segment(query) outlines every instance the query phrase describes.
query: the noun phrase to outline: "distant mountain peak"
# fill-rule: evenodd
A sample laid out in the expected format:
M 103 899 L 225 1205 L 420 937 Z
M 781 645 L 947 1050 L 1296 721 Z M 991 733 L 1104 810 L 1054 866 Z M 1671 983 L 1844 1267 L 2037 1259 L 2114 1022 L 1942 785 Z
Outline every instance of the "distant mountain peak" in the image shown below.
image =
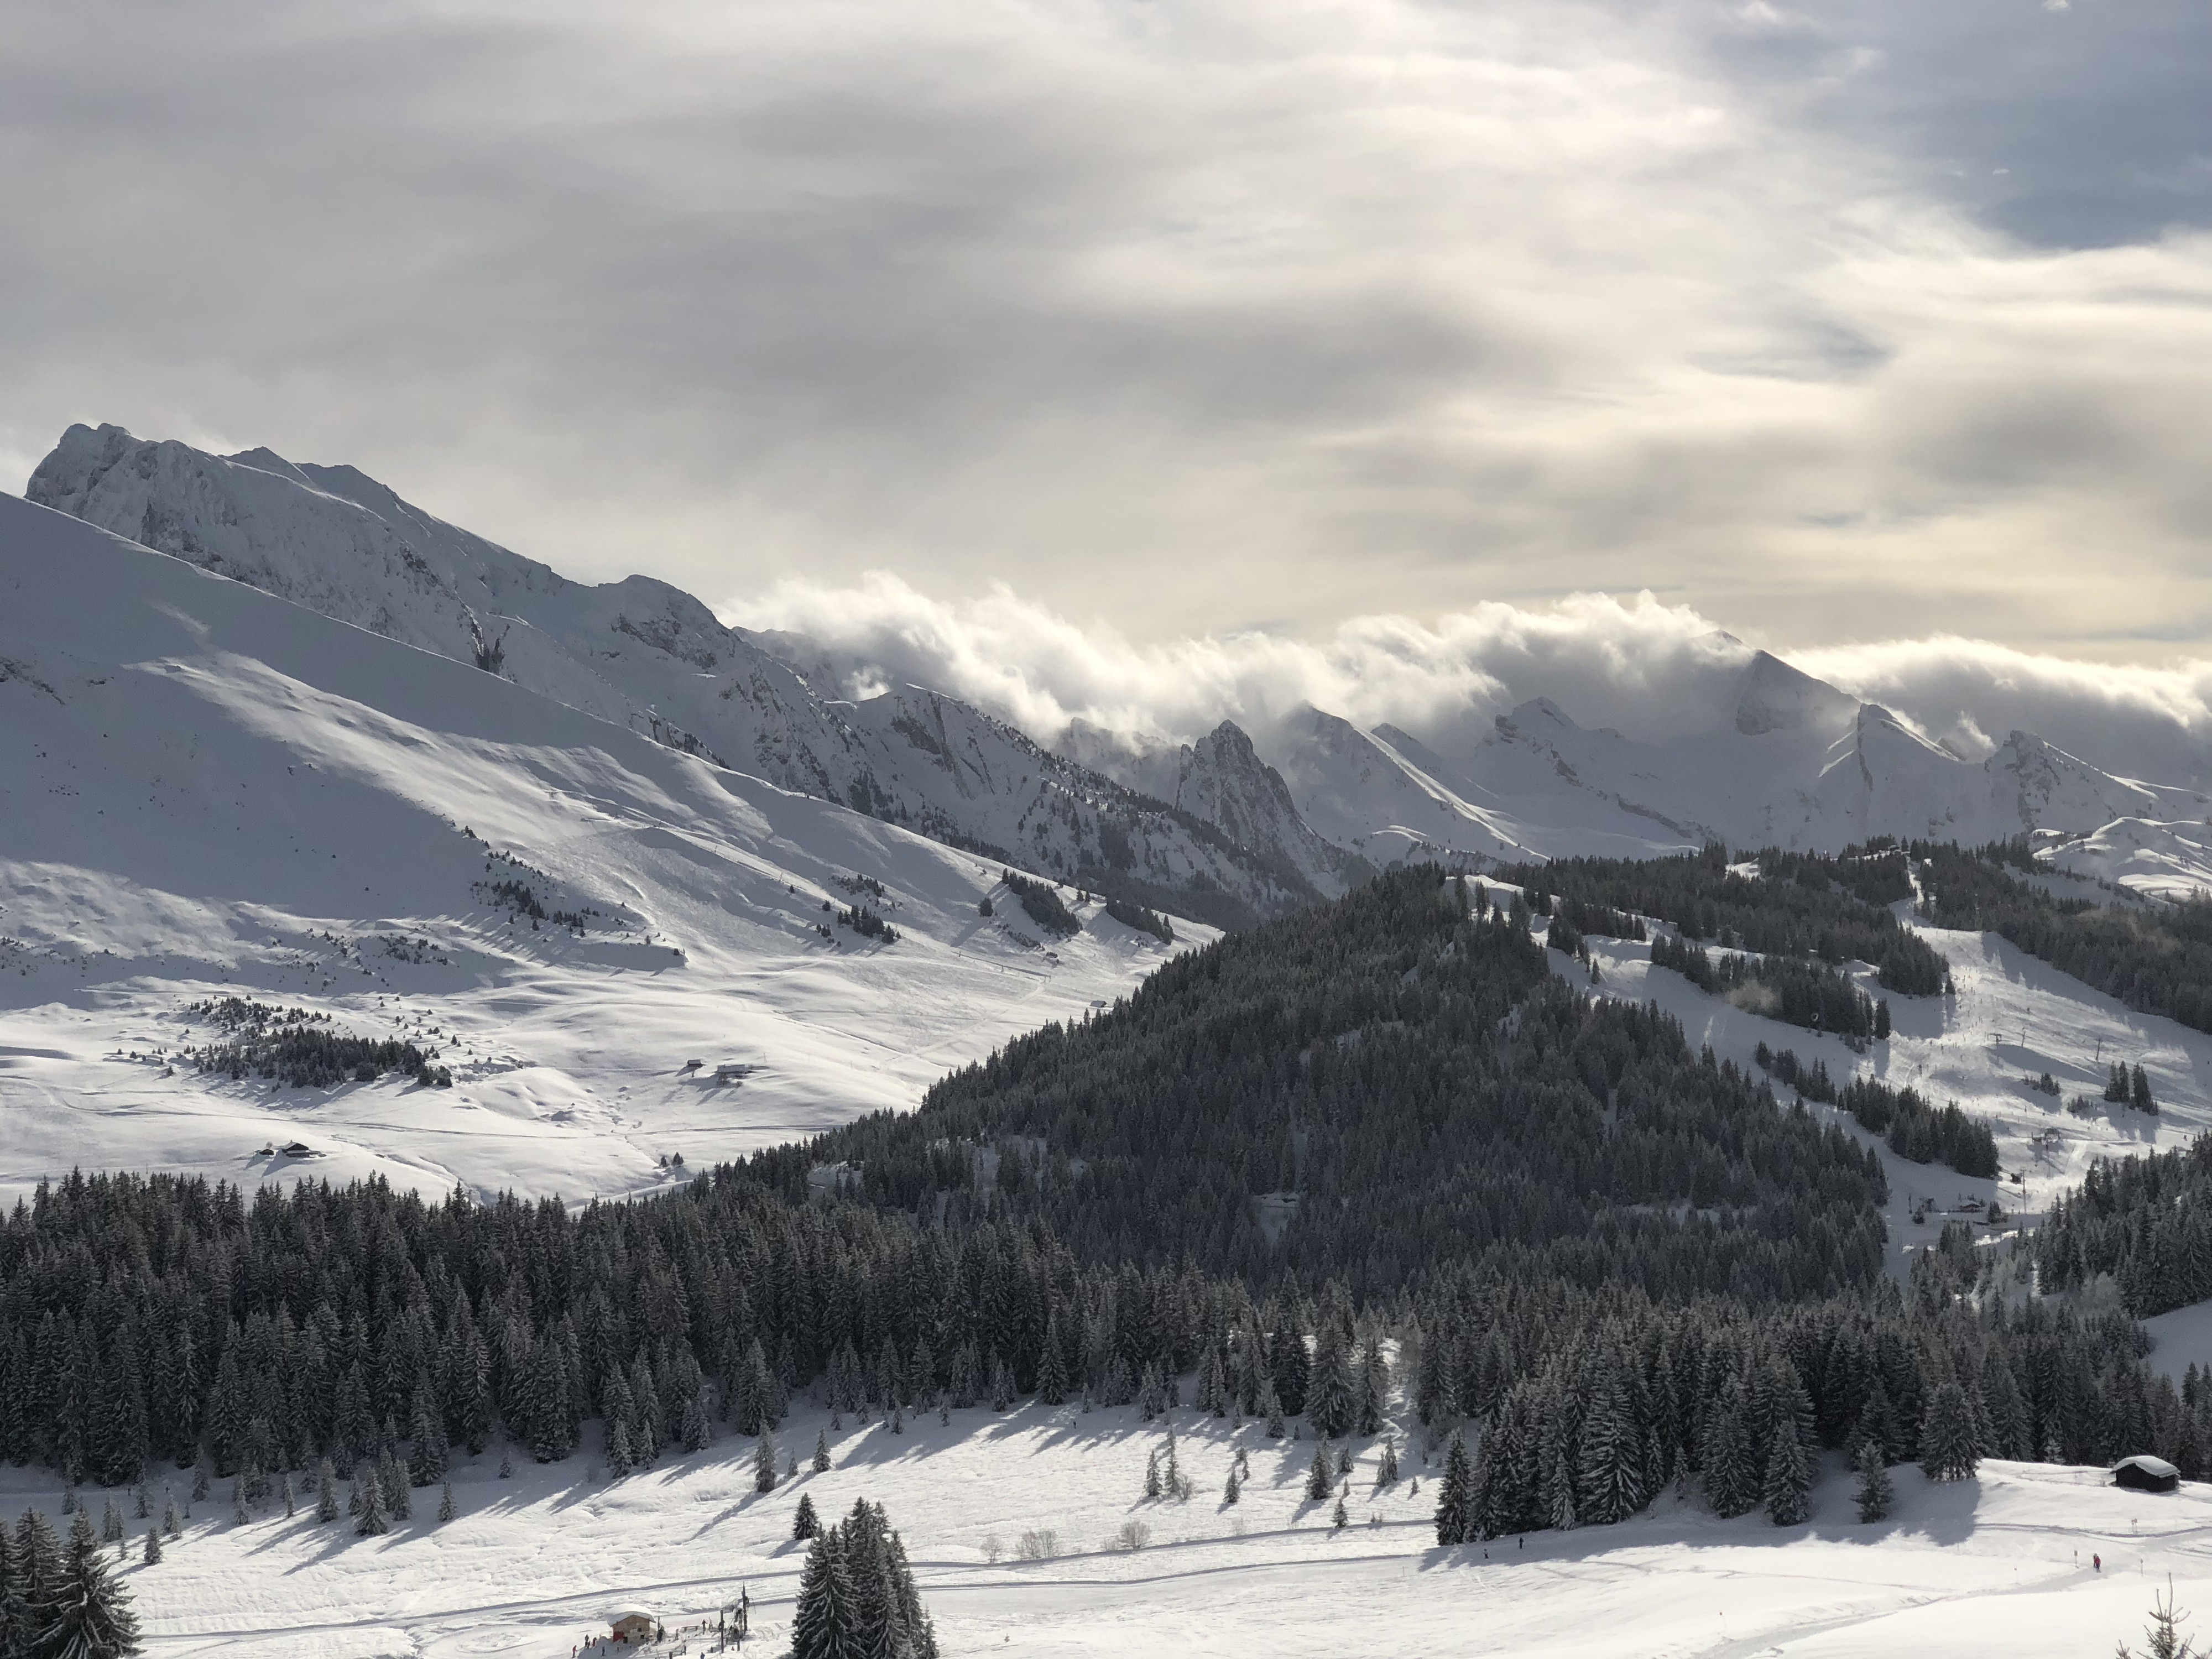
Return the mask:
M 1289 842 L 1243 844 L 1094 771 L 1042 750 L 1025 734 L 933 689 L 907 687 L 854 704 L 819 696 L 792 667 L 681 589 L 642 574 L 602 585 L 580 583 L 414 507 L 356 468 L 295 464 L 264 448 L 219 458 L 177 441 L 144 441 L 119 427 L 72 427 L 32 476 L 30 500 L 353 626 L 488 671 L 527 690 L 788 790 L 819 796 L 987 857 L 1128 895 L 1180 913 L 1245 921 L 1310 896 L 1305 873 L 1347 856 L 1308 831 L 1286 801 L 1250 821 L 1279 824 Z M 1270 778 L 1243 732 L 1227 724 L 1211 740 L 1231 770 Z
M 1807 674 L 1765 650 L 1759 650 L 1743 671 L 1736 702 L 1735 726 L 1737 732 L 1752 737 L 1780 731 L 1843 729 L 1851 723 L 1860 710 L 1860 701 L 1835 687 Z
M 1528 730 L 1548 726 L 1569 732 L 1579 732 L 1583 728 L 1547 696 L 1540 696 L 1527 700 L 1516 706 L 1506 714 L 1497 717 L 1496 724 L 1502 729 Z

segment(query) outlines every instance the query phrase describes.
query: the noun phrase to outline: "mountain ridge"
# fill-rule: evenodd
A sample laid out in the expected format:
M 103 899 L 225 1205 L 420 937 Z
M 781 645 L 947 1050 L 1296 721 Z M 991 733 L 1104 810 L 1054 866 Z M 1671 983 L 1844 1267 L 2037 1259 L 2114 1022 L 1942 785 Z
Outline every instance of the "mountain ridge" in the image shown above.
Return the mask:
M 219 458 L 181 444 L 74 426 L 32 476 L 29 499 L 376 631 L 483 667 L 655 738 L 977 852 L 1233 927 L 1349 888 L 1373 870 L 1424 857 L 1481 867 L 1538 855 L 1668 855 L 1718 839 L 1736 846 L 1832 850 L 1875 836 L 1978 842 L 2033 834 L 2053 866 L 2160 896 L 2212 884 L 2196 826 L 2212 811 L 2204 778 L 2160 785 L 2123 776 L 2021 730 L 1977 760 L 1929 737 L 1905 719 L 1721 632 L 1706 641 L 1717 664 L 1741 664 L 1679 715 L 1677 736 L 1651 740 L 1581 725 L 1547 695 L 1522 697 L 1462 752 L 1443 751 L 1396 725 L 1368 729 L 1306 703 L 1246 727 L 1226 717 L 1185 743 L 1073 722 L 1058 732 L 1034 732 L 936 687 L 910 684 L 799 636 L 729 628 L 696 597 L 647 575 L 586 585 L 426 514 L 356 468 L 294 463 L 264 447 Z

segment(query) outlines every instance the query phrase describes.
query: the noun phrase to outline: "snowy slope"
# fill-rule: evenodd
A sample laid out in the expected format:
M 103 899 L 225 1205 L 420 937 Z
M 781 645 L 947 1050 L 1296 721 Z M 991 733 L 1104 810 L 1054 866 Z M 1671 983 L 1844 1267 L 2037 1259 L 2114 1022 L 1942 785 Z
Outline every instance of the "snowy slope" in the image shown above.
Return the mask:
M 2032 1224 L 2057 1194 L 2079 1183 L 2094 1159 L 2183 1146 L 2212 1127 L 2212 1036 L 2127 1008 L 2013 946 L 2001 936 L 1929 928 L 1899 911 L 1950 963 L 1957 994 L 1949 997 L 1892 997 L 1894 1035 L 1858 1055 L 1838 1037 L 1784 1024 L 1701 992 L 1674 970 L 1653 967 L 1650 945 L 1596 937 L 1586 940 L 1599 966 L 1597 993 L 1658 1006 L 1682 1021 L 1689 1042 L 1751 1069 L 1758 1044 L 1794 1050 L 1807 1065 L 1820 1058 L 1839 1084 L 1856 1072 L 1894 1087 L 1910 1085 L 1938 1104 L 1950 1101 L 1990 1121 L 2002 1176 L 1996 1182 L 1965 1177 L 1941 1164 L 1914 1164 L 1880 1148 L 1892 1192 L 1887 1211 L 1891 1271 L 1903 1274 L 1913 1250 L 1932 1243 L 1944 1220 L 1971 1217 L 1960 1200 L 1999 1199 L 2006 1211 Z M 2155 1116 L 2101 1101 L 2106 1074 L 2114 1059 L 2143 1066 L 2161 1109 Z M 1549 955 L 1555 972 L 1579 986 L 1588 983 L 1582 968 L 1557 951 Z M 1814 1106 L 1867 1145 L 1881 1145 L 1835 1109 Z M 1851 971 L 1868 994 L 1883 997 L 1871 967 L 1856 963 Z M 2034 1086 L 2047 1072 L 2061 1089 L 2054 1097 Z M 2089 1114 L 2076 1116 L 2068 1105 L 2086 1096 Z
M 902 689 L 858 705 L 818 694 L 801 673 L 678 589 L 642 576 L 599 586 L 568 581 L 550 568 L 427 514 L 353 468 L 295 465 L 263 448 L 219 458 L 177 442 L 143 442 L 119 428 L 73 426 L 32 476 L 29 499 L 331 617 L 457 661 L 479 664 L 556 701 L 793 789 L 845 803 L 951 842 L 1073 877 L 1087 865 L 1114 869 L 1161 888 L 1228 892 L 1265 914 L 1305 894 L 1250 855 L 1097 775 L 1052 756 L 1006 724 L 929 692 Z
M 338 618 L 459 661 L 485 663 L 531 690 L 802 792 L 853 805 L 941 840 L 1073 877 L 1182 895 L 1227 894 L 1239 915 L 1345 890 L 1366 868 L 1414 855 L 1483 861 L 1578 854 L 1650 856 L 1722 838 L 1735 845 L 1835 848 L 1879 834 L 1975 842 L 2044 829 L 2082 842 L 2119 823 L 2190 825 L 2212 813 L 2212 755 L 2197 775 L 2155 783 L 2123 776 L 2018 731 L 1978 759 L 1945 749 L 1886 710 L 1723 637 L 1743 663 L 1733 690 L 1685 735 L 1655 743 L 1577 726 L 1569 711 L 1539 697 L 1511 709 L 1472 749 L 1441 755 L 1396 727 L 1364 732 L 1330 713 L 1304 707 L 1249 733 L 1230 720 L 1187 744 L 1074 724 L 1060 733 L 1030 734 L 925 686 L 882 686 L 882 676 L 799 638 L 729 629 L 690 594 L 647 578 L 585 586 L 423 513 L 352 467 L 296 465 L 263 448 L 227 457 L 83 426 L 72 427 L 31 478 L 31 499 Z M 2087 845 L 2056 853 L 2058 866 L 2166 896 L 2207 881 L 2203 860 L 2184 848 Z M 868 691 L 858 702 L 835 695 L 848 682 Z
M 2043 830 L 2055 836 L 2054 866 L 2166 896 L 2212 882 L 2212 867 L 2190 830 L 2212 806 L 2201 779 L 2160 786 L 2114 775 L 2027 732 L 2014 732 L 1979 762 L 1951 752 L 1894 716 L 1759 652 L 1748 653 L 1731 699 L 1708 726 L 1665 741 L 1642 742 L 1610 729 L 1586 729 L 1549 698 L 1532 698 L 1497 718 L 1480 744 L 1449 757 L 1391 725 L 1365 732 L 1327 712 L 1303 707 L 1268 728 L 1258 750 L 1281 775 L 1297 813 L 1318 834 L 1383 865 L 1412 855 L 1488 862 L 1578 855 L 1646 857 L 1680 853 L 1717 838 L 1747 849 L 1770 845 L 1832 850 L 1879 835 L 1976 843 Z M 1062 744 L 1126 780 L 1158 768 L 1156 757 L 1089 729 L 1071 732 Z
M 1143 1465 L 1163 1436 L 1127 1409 L 1022 1408 L 830 1431 L 835 1468 L 817 1474 L 804 1464 L 827 1413 L 801 1406 L 786 1424 L 781 1443 L 802 1453 L 799 1476 L 769 1494 L 752 1491 L 752 1441 L 736 1437 L 613 1484 L 594 1477 L 587 1454 L 496 1479 L 496 1454 L 455 1462 L 456 1519 L 434 1524 L 434 1492 L 416 1493 L 416 1517 L 376 1540 L 278 1514 L 234 1526 L 225 1493 L 204 1504 L 160 1564 L 124 1568 L 153 1656 L 219 1655 L 228 1659 L 449 1659 L 486 1654 L 561 1659 L 619 1612 L 641 1607 L 668 1627 L 667 1655 L 714 1650 L 695 1630 L 745 1593 L 752 1606 L 751 1654 L 783 1652 L 803 1550 L 788 1535 L 802 1494 L 827 1519 L 866 1495 L 899 1528 L 947 1658 L 1079 1659 L 1109 1653 L 1173 1659 L 1230 1655 L 1559 1656 L 1559 1659 L 1893 1658 L 1900 1654 L 1994 1652 L 2042 1659 L 2100 1653 L 2139 1638 L 2154 1588 L 2200 1611 L 2212 1606 L 2212 1487 L 2151 1498 L 2112 1488 L 2103 1470 L 1985 1462 L 1977 1480 L 1934 1487 L 1911 1466 L 1896 1469 L 1897 1514 L 1875 1527 L 1852 1519 L 1849 1479 L 1831 1463 L 1807 1525 L 1778 1529 L 1755 1516 L 1724 1522 L 1663 1496 L 1647 1516 L 1620 1524 L 1442 1551 L 1432 1541 L 1436 1468 L 1406 1455 L 1406 1480 L 1375 1489 L 1376 1442 L 1357 1441 L 1346 1529 L 1301 1492 L 1310 1446 L 1182 1411 L 1173 1416 L 1180 1462 L 1197 1487 L 1188 1503 L 1140 1498 Z M 59 1493 L 32 1471 L 1 1470 L 0 1501 L 54 1509 Z M 1236 1448 L 1251 1459 L 1243 1500 L 1224 1507 L 1218 1493 Z M 1049 1532 L 1051 1553 L 1020 1560 L 1018 1540 Z M 1110 1547 L 1131 1521 L 1150 1530 L 1141 1550 Z
M 2038 857 L 2057 869 L 2148 897 L 2177 900 L 2212 892 L 2212 826 L 2203 818 L 2180 823 L 2149 821 L 2140 817 L 2120 817 L 2083 835 L 2061 836 L 2038 848 Z
M 977 914 L 1000 866 L 837 805 L 725 769 L 466 665 L 324 617 L 15 498 L 0 496 L 0 1194 L 74 1165 L 197 1170 L 248 1181 L 306 1170 L 341 1179 L 378 1170 L 405 1183 L 587 1195 L 653 1186 L 669 1152 L 699 1164 L 916 1098 L 935 1076 L 1013 1035 L 1123 994 L 1165 956 L 1161 945 L 1085 906 L 1085 932 L 1056 945 Z M 450 1091 L 386 1081 L 305 1091 L 211 1081 L 155 1057 L 211 1035 L 184 1006 L 228 991 L 327 1012 L 343 1030 L 418 1036 L 454 1068 Z M 478 886 L 526 880 L 552 909 L 597 909 L 583 933 L 532 922 Z M 884 912 L 904 937 L 885 946 L 830 924 L 857 896 Z M 296 1137 L 322 1156 L 299 1163 L 258 1156 Z M 720 1062 L 757 1066 L 741 1084 L 714 1083 Z

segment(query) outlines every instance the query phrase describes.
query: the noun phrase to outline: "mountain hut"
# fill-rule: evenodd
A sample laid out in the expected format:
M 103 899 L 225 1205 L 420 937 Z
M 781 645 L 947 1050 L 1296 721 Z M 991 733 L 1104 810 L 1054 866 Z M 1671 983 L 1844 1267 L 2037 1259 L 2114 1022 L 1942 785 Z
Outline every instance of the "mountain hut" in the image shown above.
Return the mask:
M 2153 1455 L 2139 1455 L 2124 1459 L 2112 1468 L 2115 1486 L 2137 1491 L 2169 1493 L 2177 1491 L 2179 1474 L 2174 1465 Z

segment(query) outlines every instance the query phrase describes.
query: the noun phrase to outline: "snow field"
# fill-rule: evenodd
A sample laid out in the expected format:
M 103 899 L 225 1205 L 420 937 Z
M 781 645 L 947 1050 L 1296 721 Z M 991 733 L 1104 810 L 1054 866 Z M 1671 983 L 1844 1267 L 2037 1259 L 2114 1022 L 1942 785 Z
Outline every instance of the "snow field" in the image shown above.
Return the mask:
M 1999 1182 L 1963 1176 L 1942 1164 L 1916 1164 L 1897 1157 L 1842 1110 L 1808 1102 L 1808 1109 L 1879 1150 L 1892 1189 L 1887 1212 L 1892 1270 L 1903 1273 L 1912 1251 L 1934 1242 L 1945 1219 L 1972 1218 L 1960 1201 L 1999 1200 L 2008 1214 L 2039 1218 L 2054 1197 L 2078 1183 L 2093 1161 L 2185 1145 L 2212 1125 L 2212 1036 L 2125 1007 L 1995 936 L 1915 926 L 1950 963 L 1957 994 L 1950 998 L 1891 996 L 1893 1036 L 1856 1055 L 1838 1039 L 1752 1013 L 1698 990 L 1676 972 L 1651 966 L 1650 945 L 1593 936 L 1587 941 L 1600 969 L 1599 993 L 1657 1006 L 1682 1021 L 1688 1041 L 1752 1070 L 1757 1044 L 1794 1050 L 1806 1064 L 1821 1058 L 1839 1083 L 1858 1070 L 1893 1087 L 1910 1085 L 1939 1105 L 1950 1101 L 1990 1121 L 2004 1176 Z M 2107 1069 L 2115 1058 L 2145 1066 L 2160 1109 L 2154 1117 L 2101 1101 Z M 1588 985 L 1580 965 L 1553 951 L 1553 969 L 1571 984 Z M 2212 1340 L 2190 1338 L 2199 1347 L 2176 1364 L 2212 1363 Z M 1857 964 L 1852 973 L 1869 995 L 1885 996 L 1871 969 Z M 2046 1071 L 2061 1087 L 2056 1097 L 2029 1086 Z M 2067 1103 L 2086 1094 L 2094 1109 L 2087 1118 L 2071 1115 Z M 2010 1224 L 1979 1231 L 1994 1239 L 2017 1233 Z M 1929 1206 L 1924 1223 L 1912 1218 L 1923 1204 Z
M 1911 1467 L 1897 1469 L 1897 1516 L 1871 1528 L 1853 1520 L 1849 1480 L 1832 1458 L 1808 1525 L 1777 1529 L 1756 1516 L 1723 1522 L 1670 1495 L 1627 1524 L 1442 1550 L 1432 1544 L 1433 1468 L 1410 1451 L 1399 1484 L 1375 1492 L 1376 1442 L 1357 1442 L 1347 1528 L 1302 1494 L 1312 1442 L 1267 1441 L 1262 1428 L 1172 1413 L 1181 1461 L 1197 1488 L 1188 1503 L 1141 1498 L 1145 1460 L 1164 1437 L 1129 1408 L 1082 1412 L 1031 1404 L 1002 1415 L 957 1412 L 950 1428 L 927 1415 L 896 1435 L 882 1422 L 831 1434 L 835 1468 L 817 1475 L 806 1465 L 824 1413 L 801 1407 L 778 1437 L 803 1472 L 770 1495 L 752 1491 L 752 1440 L 737 1437 L 613 1484 L 592 1479 L 586 1455 L 496 1480 L 497 1451 L 455 1465 L 456 1521 L 436 1527 L 434 1488 L 416 1492 L 416 1519 L 374 1540 L 301 1517 L 230 1523 L 228 1483 L 220 1483 L 158 1566 L 125 1569 L 153 1656 L 218 1655 L 241 1659 L 455 1659 L 466 1655 L 559 1656 L 620 1610 L 641 1606 L 675 1631 L 749 1592 L 757 1652 L 781 1652 L 804 1549 L 788 1537 L 800 1494 L 831 1520 L 862 1495 L 885 1504 L 907 1547 L 947 1655 L 1073 1659 L 1108 1652 L 1162 1656 L 1549 1655 L 1641 1659 L 1774 1654 L 1794 1659 L 1884 1659 L 1922 1650 L 2078 1656 L 2138 1635 L 2152 1596 L 2171 1574 L 2182 1605 L 2212 1610 L 2212 1487 L 2159 1498 L 2116 1490 L 2102 1471 L 1990 1462 L 1975 1481 L 1932 1487 Z M 30 1474 L 8 1471 L 0 1487 L 11 1509 L 58 1496 Z M 1252 1476 L 1239 1504 L 1224 1507 L 1220 1489 L 1237 1445 L 1249 1450 Z M 1057 1541 L 1045 1559 L 1017 1559 L 1023 1533 L 1050 1529 Z M 1150 1527 L 1150 1542 L 1132 1552 L 1110 1541 L 1133 1519 Z
M 977 914 L 1000 867 L 865 816 L 716 768 L 462 665 L 325 618 L 18 501 L 0 501 L 0 1200 L 74 1167 L 195 1171 L 239 1181 L 381 1174 L 401 1185 L 590 1198 L 662 1185 L 666 1154 L 698 1166 L 916 1100 L 936 1077 L 1050 1019 L 1077 1018 L 1130 991 L 1170 951 L 1088 904 L 1075 939 L 1044 941 L 1000 891 L 994 919 Z M 167 1062 L 215 1034 L 185 1006 L 229 994 L 328 1013 L 339 1030 L 415 1037 L 454 1071 L 450 1091 L 386 1081 L 311 1091 L 215 1080 Z M 550 909 L 594 908 L 583 937 L 516 914 L 480 886 L 507 878 L 531 883 Z M 880 910 L 902 936 L 886 946 L 834 924 L 834 911 L 858 902 Z M 319 1155 L 301 1162 L 258 1156 L 297 1139 Z M 1183 946 L 1213 938 L 1212 929 L 1177 923 Z M 753 1067 L 742 1081 L 714 1082 L 724 1062 Z

